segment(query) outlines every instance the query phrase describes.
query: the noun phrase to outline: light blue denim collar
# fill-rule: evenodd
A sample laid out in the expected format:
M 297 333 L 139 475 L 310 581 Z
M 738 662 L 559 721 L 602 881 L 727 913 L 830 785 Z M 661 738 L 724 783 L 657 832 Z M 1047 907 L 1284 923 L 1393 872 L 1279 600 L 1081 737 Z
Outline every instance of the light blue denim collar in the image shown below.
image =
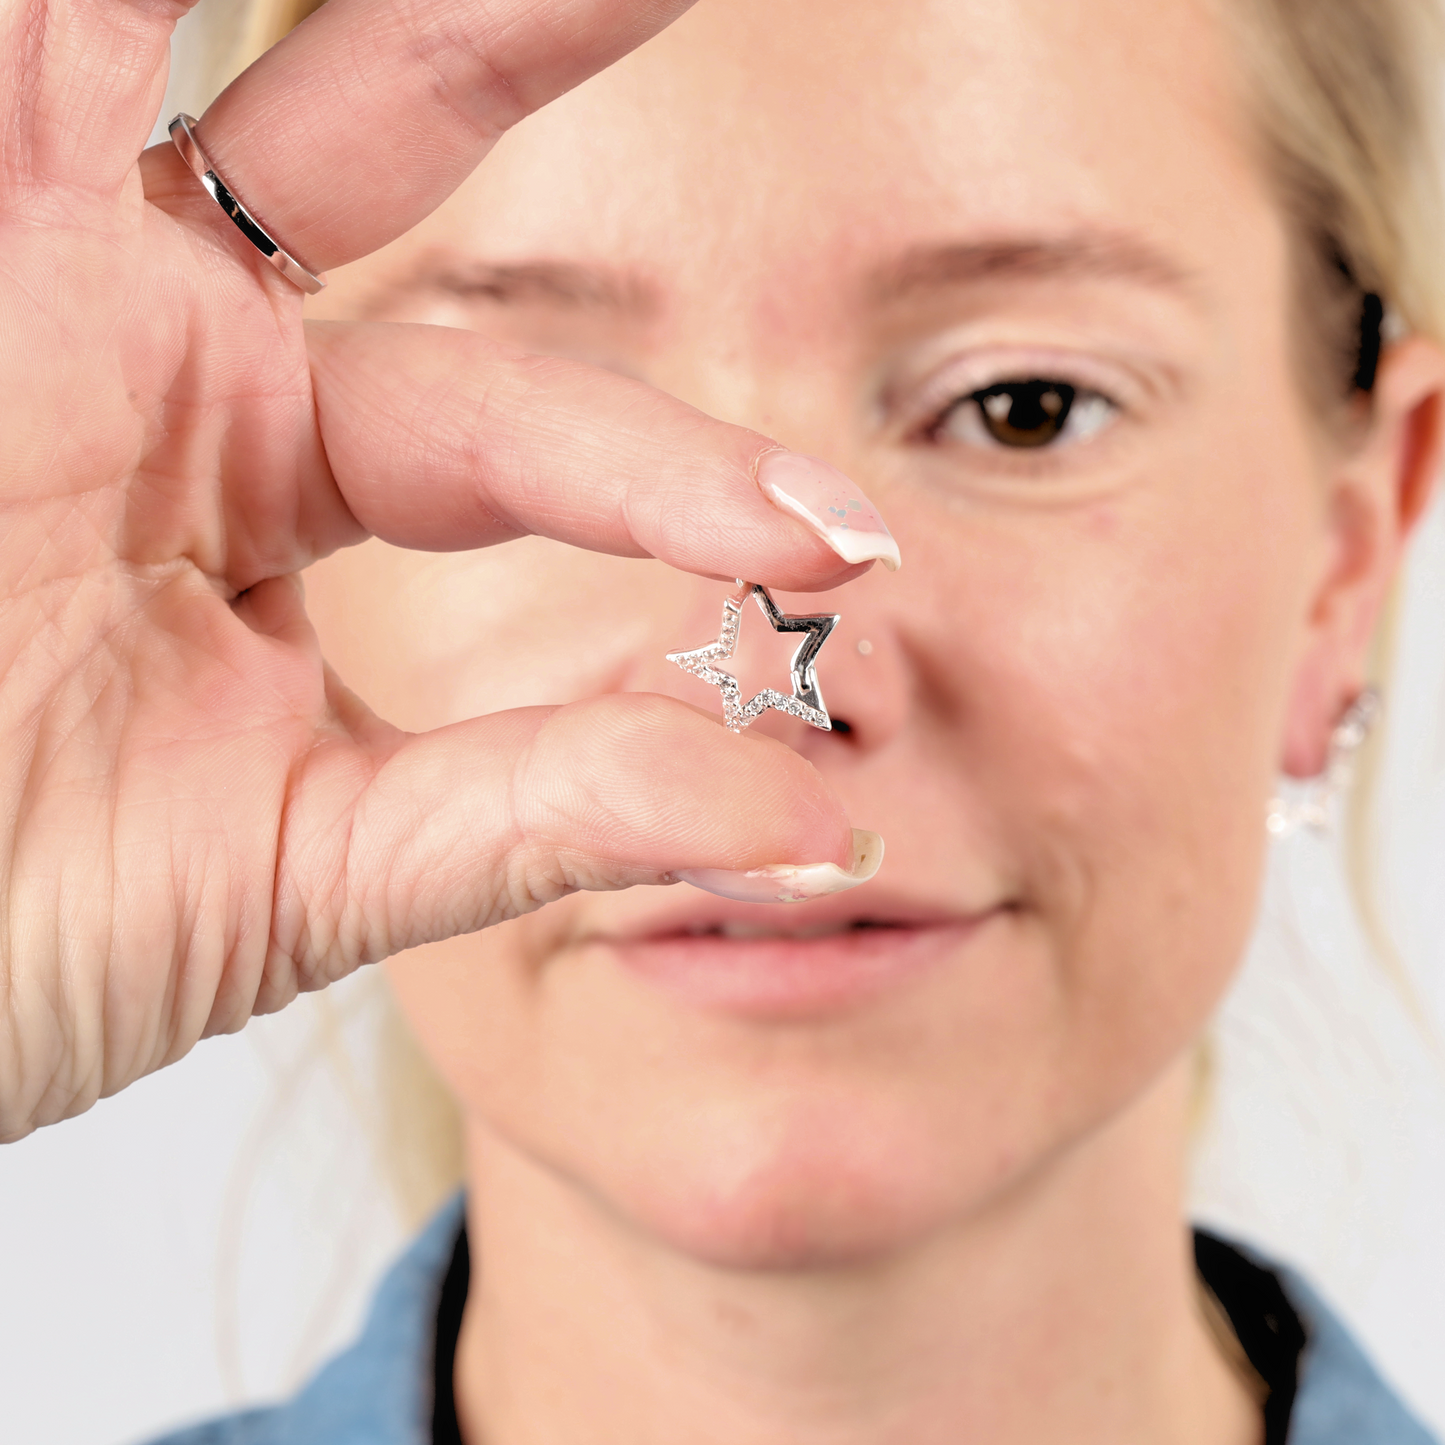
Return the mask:
M 325 1365 L 291 1401 L 218 1419 L 164 1438 L 154 1445 L 431 1445 L 435 1320 L 440 1290 L 463 1218 L 463 1199 L 458 1193 L 434 1217 L 385 1276 L 373 1298 L 368 1317 L 358 1341 Z

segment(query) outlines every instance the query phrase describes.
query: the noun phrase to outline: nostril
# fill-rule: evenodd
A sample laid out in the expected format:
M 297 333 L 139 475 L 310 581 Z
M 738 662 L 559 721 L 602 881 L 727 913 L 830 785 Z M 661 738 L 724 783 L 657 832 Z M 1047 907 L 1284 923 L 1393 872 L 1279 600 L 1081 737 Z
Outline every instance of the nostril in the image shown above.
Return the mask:
M 850 735 L 854 730 L 852 725 L 847 721 L 837 717 L 831 718 L 832 731 L 844 736 Z

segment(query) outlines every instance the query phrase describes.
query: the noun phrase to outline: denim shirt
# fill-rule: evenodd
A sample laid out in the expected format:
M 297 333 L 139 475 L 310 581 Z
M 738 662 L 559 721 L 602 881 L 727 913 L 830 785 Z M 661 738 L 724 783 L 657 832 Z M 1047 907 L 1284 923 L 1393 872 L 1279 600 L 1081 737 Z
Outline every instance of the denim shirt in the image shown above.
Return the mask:
M 292 1401 L 246 1411 L 171 1434 L 153 1445 L 431 1445 L 438 1299 L 464 1217 L 460 1195 L 443 1208 L 381 1282 L 358 1342 L 323 1367 Z M 1270 1266 L 1302 1325 L 1306 1340 L 1299 1360 L 1298 1385 L 1288 1426 L 1287 1445 L 1439 1445 L 1379 1376 L 1346 1328 L 1301 1278 L 1289 1270 Z M 1259 1263 L 1248 1251 L 1235 1247 L 1242 1257 Z

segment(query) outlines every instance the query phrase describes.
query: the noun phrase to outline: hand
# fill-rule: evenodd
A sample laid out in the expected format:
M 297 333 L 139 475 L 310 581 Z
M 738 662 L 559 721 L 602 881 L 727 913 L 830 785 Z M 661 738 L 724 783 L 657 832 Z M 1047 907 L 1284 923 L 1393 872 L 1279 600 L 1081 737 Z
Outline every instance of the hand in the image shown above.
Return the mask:
M 392 952 L 520 914 L 571 890 L 666 881 L 675 870 L 850 861 L 850 831 L 839 802 L 811 767 L 776 741 L 731 735 L 682 703 L 642 694 L 494 715 L 426 735 L 404 735 L 369 713 L 324 666 L 295 574 L 321 555 L 374 534 L 405 546 L 471 548 L 535 531 L 590 548 L 803 590 L 831 586 L 859 572 L 764 499 L 751 474 L 769 439 L 713 421 L 640 385 L 583 367 L 511 354 L 468 333 L 420 327 L 302 324 L 300 293 L 262 262 L 167 145 L 139 154 L 160 102 L 176 0 L 11 0 L 0 19 L 0 375 L 6 406 L 0 437 L 0 793 L 0 907 L 0 1139 L 75 1113 L 217 1033 Z M 687 7 L 685 0 L 332 0 L 221 96 L 197 128 L 217 170 L 296 257 L 319 273 L 383 246 L 441 203 L 506 127 L 638 44 Z

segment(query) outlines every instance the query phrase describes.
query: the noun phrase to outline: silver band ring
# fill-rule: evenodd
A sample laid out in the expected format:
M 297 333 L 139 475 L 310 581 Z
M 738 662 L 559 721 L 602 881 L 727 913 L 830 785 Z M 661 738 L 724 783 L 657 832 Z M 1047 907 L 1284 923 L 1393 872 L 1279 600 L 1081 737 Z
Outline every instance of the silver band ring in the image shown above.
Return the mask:
M 325 280 L 306 269 L 282 248 L 257 221 L 220 178 L 207 157 L 193 131 L 195 119 L 181 113 L 168 125 L 169 134 L 181 156 L 211 196 L 246 238 L 281 275 L 308 294 L 314 294 L 325 288 Z

